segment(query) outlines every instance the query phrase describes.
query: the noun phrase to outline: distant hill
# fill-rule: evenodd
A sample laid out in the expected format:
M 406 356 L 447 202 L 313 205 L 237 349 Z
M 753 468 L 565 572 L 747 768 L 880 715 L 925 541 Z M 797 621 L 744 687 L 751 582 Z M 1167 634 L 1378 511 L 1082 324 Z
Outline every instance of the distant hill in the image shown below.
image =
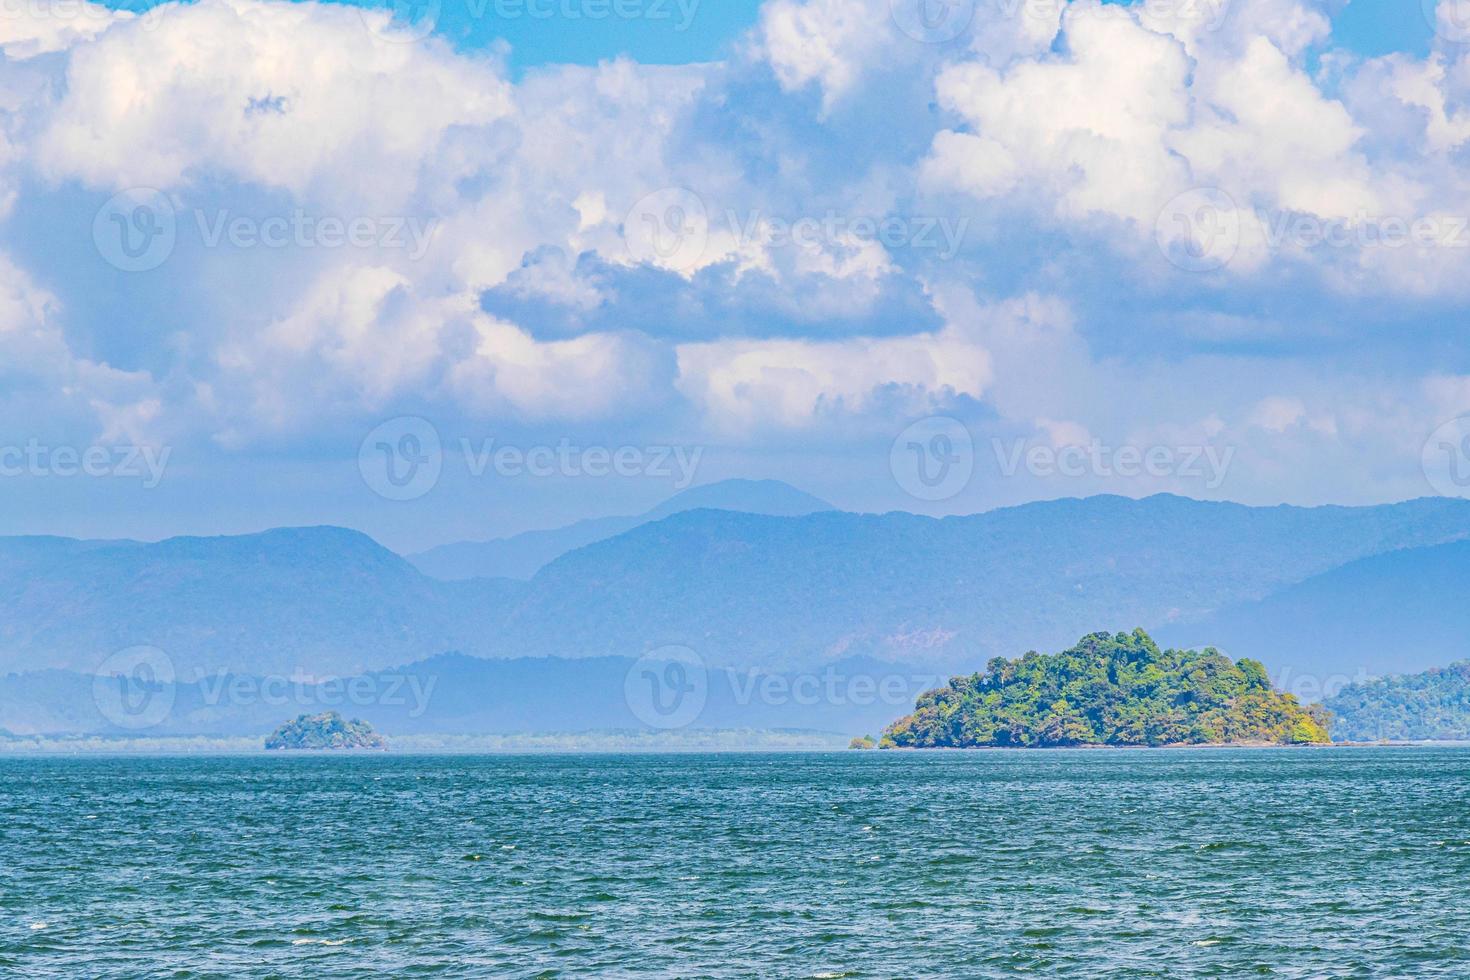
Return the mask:
M 527 580 L 548 563 L 575 549 L 622 534 L 638 526 L 682 512 L 699 509 L 719 509 L 777 516 L 797 516 L 834 509 L 830 504 L 782 482 L 733 479 L 685 490 L 644 514 L 582 520 L 561 528 L 528 532 L 506 538 L 480 542 L 458 542 L 407 556 L 410 562 L 426 574 L 445 580 L 460 580 L 475 577 L 499 577 Z
M 1233 656 L 1247 656 L 1261 660 L 1278 680 L 1293 690 L 1293 679 L 1332 681 L 1325 693 L 1329 694 L 1348 680 L 1393 673 L 1416 672 L 1470 657 L 1470 540 L 1398 550 L 1357 560 L 1287 587 L 1257 601 L 1232 604 L 1193 623 L 1160 631 L 1164 642 L 1187 645 L 1209 642 Z M 1312 694 L 1305 686 L 1299 693 Z
M 113 651 L 139 644 L 157 646 L 169 654 L 180 677 L 220 669 L 249 674 L 347 674 L 422 657 L 483 636 L 502 616 L 515 584 L 486 581 L 450 585 L 429 580 L 405 561 L 358 532 L 317 526 L 230 537 L 180 537 L 153 544 L 73 542 L 63 539 L 0 539 L 0 669 L 12 671 L 60 668 L 89 673 Z
M 500 639 L 520 654 L 618 655 L 649 644 L 683 643 L 711 662 L 784 667 L 856 656 L 960 671 L 1017 649 L 1060 649 L 1101 620 L 1140 623 L 1150 627 L 1202 619 L 1221 607 L 1260 598 L 1354 560 L 1394 549 L 1440 543 L 1470 535 L 1470 500 L 1426 499 L 1379 507 L 1257 508 L 1160 495 L 1141 500 L 1105 496 L 1035 503 L 971 516 L 935 519 L 903 513 L 869 515 L 829 512 L 788 519 L 709 510 L 682 513 L 572 552 L 542 569 L 517 599 L 500 631 Z
M 1409 675 L 1396 675 L 1353 684 L 1325 701 L 1325 706 L 1334 716 L 1331 733 L 1335 739 L 1346 741 L 1403 740 L 1470 740 L 1470 660 Z
M 1199 624 L 1200 640 L 1240 657 L 1226 623 L 1209 620 L 1220 609 L 1261 600 L 1354 561 L 1406 548 L 1416 552 L 1387 560 L 1423 563 L 1448 597 L 1463 549 L 1450 549 L 1442 562 L 1423 548 L 1470 537 L 1470 501 L 1429 499 L 1371 508 L 1257 508 L 1159 495 L 1142 500 L 1108 497 L 1043 502 L 970 516 L 935 519 L 906 514 L 863 515 L 829 511 L 791 518 L 706 509 L 678 513 L 562 555 L 525 583 L 506 579 L 435 580 L 358 532 L 329 527 L 284 529 L 234 537 L 178 538 L 156 543 L 0 539 L 0 672 L 94 671 L 110 653 L 140 643 L 165 650 L 182 680 L 221 670 L 243 675 L 345 676 L 423 660 L 450 650 L 489 658 L 632 658 L 669 643 L 687 646 L 710 665 L 801 671 L 856 658 L 955 674 L 1017 649 L 1060 649 L 1098 622 Z M 1462 622 L 1458 601 L 1411 606 L 1427 621 Z M 1387 573 L 1390 580 L 1419 581 L 1420 572 L 1407 566 Z M 1348 611 L 1326 606 L 1302 627 Z

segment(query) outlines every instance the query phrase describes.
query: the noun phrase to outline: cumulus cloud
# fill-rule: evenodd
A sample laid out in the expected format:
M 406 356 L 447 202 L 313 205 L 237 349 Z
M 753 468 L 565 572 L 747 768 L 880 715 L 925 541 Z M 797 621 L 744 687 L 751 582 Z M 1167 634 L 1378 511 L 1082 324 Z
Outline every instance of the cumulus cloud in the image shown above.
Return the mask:
M 953 331 L 896 339 L 859 338 L 840 342 L 731 340 L 679 346 L 679 388 L 722 429 L 756 431 L 766 427 L 809 429 L 850 414 L 861 414 L 882 399 L 911 415 L 937 409 L 958 396 L 981 397 L 991 373 L 987 351 Z
M 348 203 L 402 204 L 430 152 L 453 126 L 482 126 L 511 113 L 510 87 L 490 61 L 453 58 L 442 44 L 394 43 L 365 28 L 362 16 L 350 6 L 262 2 L 254 0 L 209 0 L 195 4 L 166 4 L 115 24 L 94 39 L 72 45 L 65 75 L 65 91 L 36 140 L 37 166 L 54 179 L 76 178 L 94 187 L 115 189 L 142 185 L 166 190 L 209 178 L 230 178 Z
M 34 428 L 24 432 L 26 425 L 43 427 L 46 438 L 70 441 L 73 445 L 156 442 L 162 436 L 158 418 L 161 405 L 157 386 L 147 373 L 120 370 L 76 353 L 69 344 L 63 330 L 64 311 L 60 300 L 38 286 L 6 256 L 0 256 L 0 404 L 8 407 L 0 431 L 14 445 L 38 434 Z
M 163 4 L 138 17 L 80 5 L 78 18 L 15 16 L 0 22 L 0 192 L 12 261 L 0 265 L 0 345 L 9 400 L 40 390 L 108 439 L 186 430 L 242 454 L 258 442 L 309 441 L 322 425 L 427 406 L 452 416 L 566 426 L 655 418 L 757 449 L 770 434 L 881 430 L 928 411 L 956 411 L 981 426 L 1055 445 L 1087 439 L 1230 441 L 1280 480 L 1288 449 L 1349 465 L 1354 450 L 1409 456 L 1403 428 L 1418 430 L 1460 401 L 1466 365 L 1435 364 L 1405 338 L 1380 374 L 1309 338 L 1292 316 L 1306 308 L 1348 312 L 1335 338 L 1383 333 L 1364 310 L 1417 303 L 1441 319 L 1467 291 L 1469 249 L 1447 241 L 1470 202 L 1462 160 L 1470 129 L 1470 60 L 1448 50 L 1372 59 L 1330 50 L 1331 23 L 1319 5 L 1293 0 L 1144 4 L 986 0 L 953 35 L 921 38 L 888 0 L 766 0 L 750 33 L 719 62 L 651 67 L 621 57 L 591 66 L 541 65 L 512 80 L 497 53 L 457 50 L 440 38 L 386 40 L 386 13 L 286 0 L 205 0 Z M 37 227 L 83 229 L 72 250 L 91 270 L 104 266 L 85 235 L 100 204 L 120 189 L 155 187 L 179 208 L 181 243 L 160 269 L 105 279 L 63 271 L 57 244 L 29 246 Z M 422 249 L 213 246 L 192 230 L 194 221 L 296 214 L 420 222 Z M 1387 222 L 1426 219 L 1445 234 L 1389 248 L 1371 238 Z M 1222 193 L 1181 211 L 1187 262 L 1170 252 L 1169 202 L 1201 189 Z M 1223 202 L 1228 249 L 1199 255 L 1197 219 Z M 68 293 L 113 290 L 130 316 L 118 323 L 97 299 Z M 132 329 L 123 368 L 95 352 Z M 136 325 L 161 308 L 179 320 L 153 333 Z

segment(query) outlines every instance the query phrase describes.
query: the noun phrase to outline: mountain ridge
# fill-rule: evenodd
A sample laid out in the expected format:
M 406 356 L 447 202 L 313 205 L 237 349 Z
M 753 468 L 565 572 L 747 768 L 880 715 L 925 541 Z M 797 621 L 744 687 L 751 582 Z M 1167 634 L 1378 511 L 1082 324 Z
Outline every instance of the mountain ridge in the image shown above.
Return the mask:
M 478 657 L 631 657 L 667 643 L 688 646 L 712 666 L 800 669 L 857 656 L 956 672 L 1013 649 L 1061 648 L 1096 622 L 1122 619 L 1157 630 L 1201 620 L 1229 606 L 1256 601 L 1361 557 L 1470 538 L 1470 502 L 1432 498 L 1367 508 L 1265 508 L 1158 496 L 1067 498 L 952 518 L 822 511 L 788 518 L 709 509 L 679 512 L 562 555 L 527 581 L 504 579 L 435 580 L 360 532 L 329 526 L 272 529 L 252 535 L 180 538 L 93 546 L 68 540 L 0 539 L 0 672 L 58 667 L 88 673 L 116 650 L 144 643 L 167 651 L 181 675 L 222 670 L 251 674 L 347 676 L 456 650 Z
M 701 509 L 724 509 L 783 516 L 834 509 L 829 503 L 778 480 L 727 480 L 687 489 L 642 514 L 585 519 L 559 528 L 530 531 L 504 538 L 456 542 L 405 556 L 418 568 L 429 576 L 450 581 L 476 577 L 501 577 L 527 580 L 561 555 L 683 511 Z

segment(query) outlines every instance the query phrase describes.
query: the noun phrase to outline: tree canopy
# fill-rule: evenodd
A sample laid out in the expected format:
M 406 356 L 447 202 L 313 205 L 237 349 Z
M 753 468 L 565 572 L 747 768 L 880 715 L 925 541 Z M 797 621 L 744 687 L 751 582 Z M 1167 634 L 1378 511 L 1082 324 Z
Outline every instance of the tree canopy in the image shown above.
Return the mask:
M 1421 673 L 1384 677 L 1350 685 L 1325 702 L 1335 717 L 1333 733 L 1338 738 L 1355 741 L 1386 740 L 1470 740 L 1470 661 L 1462 661 L 1443 668 L 1435 668 Z
M 1262 664 L 1249 658 L 1234 662 L 1216 650 L 1161 650 L 1141 628 L 1131 633 L 1093 633 L 1062 653 L 1046 655 L 1032 651 L 1017 659 L 993 658 L 983 672 L 951 679 L 948 685 L 920 695 L 913 713 L 893 723 L 883 734 L 883 747 L 1051 747 L 1089 745 L 1141 746 L 1145 745 L 1251 743 L 1303 744 L 1328 741 L 1328 715 L 1319 707 L 1305 708 L 1293 696 L 1274 689 Z

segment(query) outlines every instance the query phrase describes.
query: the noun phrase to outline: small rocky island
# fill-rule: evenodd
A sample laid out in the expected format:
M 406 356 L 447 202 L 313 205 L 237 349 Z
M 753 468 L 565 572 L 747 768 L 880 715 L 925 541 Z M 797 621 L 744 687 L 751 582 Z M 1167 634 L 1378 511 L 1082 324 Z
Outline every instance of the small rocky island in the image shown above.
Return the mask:
M 984 672 L 953 678 L 947 686 L 920 695 L 913 713 L 891 724 L 882 735 L 880 748 L 1130 746 L 1261 744 L 1313 744 L 1329 742 L 1330 715 L 1318 705 L 1303 707 L 1293 695 L 1274 689 L 1261 662 L 1244 658 L 1235 663 L 1216 650 L 1161 650 L 1143 630 L 1127 633 L 1094 633 L 1062 653 L 1047 655 L 1031 652 L 1017 659 L 993 658 Z
M 367 723 L 357 719 L 345 720 L 336 712 L 325 712 L 314 715 L 304 714 L 282 725 L 266 738 L 265 750 L 341 750 L 356 749 L 387 750 L 388 742 Z

